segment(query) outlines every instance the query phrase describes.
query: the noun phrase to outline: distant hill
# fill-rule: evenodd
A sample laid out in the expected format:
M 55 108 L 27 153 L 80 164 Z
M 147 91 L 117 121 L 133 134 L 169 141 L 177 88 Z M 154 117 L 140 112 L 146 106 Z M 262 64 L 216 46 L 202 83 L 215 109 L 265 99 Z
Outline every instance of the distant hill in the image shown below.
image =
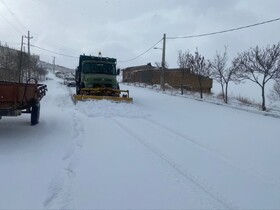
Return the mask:
M 56 72 L 60 72 L 68 74 L 73 74 L 75 70 L 73 69 L 68 68 L 63 66 L 57 65 L 54 66 L 52 63 L 49 63 L 44 61 L 40 61 L 40 64 L 44 67 L 49 71 L 53 71 L 54 73 Z

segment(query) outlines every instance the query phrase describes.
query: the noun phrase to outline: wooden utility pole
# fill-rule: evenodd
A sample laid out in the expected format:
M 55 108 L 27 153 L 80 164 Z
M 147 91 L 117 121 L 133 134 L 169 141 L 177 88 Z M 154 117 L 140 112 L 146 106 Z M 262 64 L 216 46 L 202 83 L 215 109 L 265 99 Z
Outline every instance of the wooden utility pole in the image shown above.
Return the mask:
M 34 38 L 31 36 L 30 35 L 30 31 L 28 31 L 28 36 L 26 36 L 24 37 L 28 39 L 28 78 L 32 77 L 31 76 L 31 67 L 30 63 L 31 59 L 30 48 L 30 39 Z
M 163 37 L 163 41 L 162 56 L 161 71 L 161 75 L 160 82 L 161 90 L 165 91 L 165 58 L 166 42 L 166 34 L 164 33 Z
M 22 36 L 21 45 L 20 57 L 19 66 L 19 79 L 18 77 L 19 81 L 18 79 L 19 83 L 21 82 L 22 74 L 22 67 L 23 53 L 23 42 L 24 36 Z

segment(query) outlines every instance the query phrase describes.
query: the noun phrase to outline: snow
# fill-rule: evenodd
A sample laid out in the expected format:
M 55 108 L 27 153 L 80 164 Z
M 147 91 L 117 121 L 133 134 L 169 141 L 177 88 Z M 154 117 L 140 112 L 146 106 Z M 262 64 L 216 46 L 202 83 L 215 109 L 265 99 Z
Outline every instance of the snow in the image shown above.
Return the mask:
M 62 80 L 50 75 L 54 79 L 46 81 L 48 88 L 47 95 L 42 99 L 40 124 L 30 127 L 29 115 L 8 118 L 3 117 L 0 121 L 0 209 L 280 209 L 280 178 L 279 155 L 280 141 L 279 118 L 264 115 L 259 112 L 244 111 L 244 110 L 162 93 L 151 89 L 122 85 L 121 89 L 129 89 L 134 100 L 133 104 L 117 103 L 106 101 L 85 101 L 74 104 L 70 97 L 75 88 L 69 88 L 62 84 Z

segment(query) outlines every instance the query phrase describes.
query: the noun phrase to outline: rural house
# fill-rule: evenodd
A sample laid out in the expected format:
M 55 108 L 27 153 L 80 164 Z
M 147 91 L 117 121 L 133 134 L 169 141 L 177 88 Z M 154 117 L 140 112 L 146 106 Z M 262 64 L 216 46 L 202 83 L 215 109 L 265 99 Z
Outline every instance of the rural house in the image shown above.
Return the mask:
M 160 84 L 161 69 L 153 66 L 149 63 L 147 65 L 128 67 L 122 70 L 123 82 L 130 83 L 135 83 L 137 82 L 152 85 L 156 84 Z M 185 90 L 194 91 L 199 91 L 200 89 L 199 80 L 199 76 L 192 73 L 187 69 L 174 68 L 172 69 L 164 69 L 164 77 L 165 83 L 175 88 L 180 88 L 182 85 Z M 213 80 L 208 77 L 202 77 L 202 90 L 206 93 L 210 93 L 211 91 Z

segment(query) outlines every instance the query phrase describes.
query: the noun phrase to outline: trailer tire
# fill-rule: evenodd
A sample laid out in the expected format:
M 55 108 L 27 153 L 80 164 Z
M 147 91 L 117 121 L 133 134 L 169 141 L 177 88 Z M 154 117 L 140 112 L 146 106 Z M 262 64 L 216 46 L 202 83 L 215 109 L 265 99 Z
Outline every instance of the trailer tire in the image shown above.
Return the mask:
M 31 125 L 35 125 L 38 124 L 40 115 L 40 103 L 36 103 L 38 104 L 33 105 L 31 111 Z

